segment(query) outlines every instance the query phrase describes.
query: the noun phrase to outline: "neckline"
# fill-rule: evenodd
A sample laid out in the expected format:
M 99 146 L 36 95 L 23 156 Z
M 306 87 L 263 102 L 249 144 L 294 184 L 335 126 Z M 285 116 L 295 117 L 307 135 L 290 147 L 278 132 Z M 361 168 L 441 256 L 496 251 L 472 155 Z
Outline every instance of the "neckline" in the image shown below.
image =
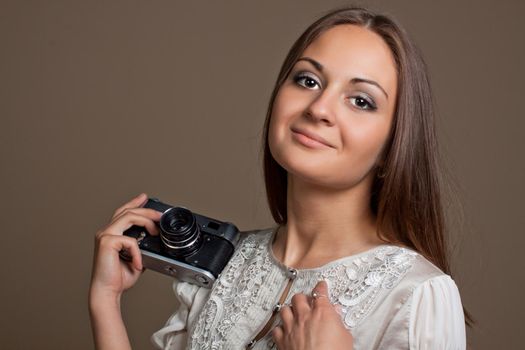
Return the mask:
M 394 247 L 403 248 L 392 244 L 384 243 L 359 253 L 347 256 L 342 257 L 328 262 L 322 265 L 317 267 L 307 268 L 301 268 L 301 269 L 286 265 L 279 260 L 274 254 L 272 246 L 273 242 L 279 226 L 277 226 L 271 230 L 268 241 L 266 245 L 267 251 L 270 258 L 274 264 L 278 266 L 285 271 L 294 270 L 298 272 L 316 272 L 321 271 L 345 261 L 351 261 L 359 258 L 386 247 Z

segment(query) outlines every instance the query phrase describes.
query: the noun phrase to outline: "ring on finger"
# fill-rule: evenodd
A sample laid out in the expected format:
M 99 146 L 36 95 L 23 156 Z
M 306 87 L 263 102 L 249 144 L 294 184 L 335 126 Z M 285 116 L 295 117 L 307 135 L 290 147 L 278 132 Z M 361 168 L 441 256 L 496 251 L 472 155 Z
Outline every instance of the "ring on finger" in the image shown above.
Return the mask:
M 323 297 L 328 298 L 328 296 L 324 294 L 320 293 L 316 291 L 313 291 L 311 295 L 314 299 L 317 299 Z

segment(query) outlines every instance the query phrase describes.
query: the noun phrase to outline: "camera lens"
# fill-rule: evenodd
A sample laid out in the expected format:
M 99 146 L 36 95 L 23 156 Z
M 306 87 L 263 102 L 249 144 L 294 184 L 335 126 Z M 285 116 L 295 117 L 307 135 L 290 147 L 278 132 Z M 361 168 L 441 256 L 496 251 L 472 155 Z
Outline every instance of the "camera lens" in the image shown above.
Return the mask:
M 195 217 L 190 210 L 179 207 L 173 207 L 164 212 L 160 220 L 160 236 L 161 240 L 170 253 L 180 256 L 186 256 L 195 252 L 201 246 L 201 235 Z

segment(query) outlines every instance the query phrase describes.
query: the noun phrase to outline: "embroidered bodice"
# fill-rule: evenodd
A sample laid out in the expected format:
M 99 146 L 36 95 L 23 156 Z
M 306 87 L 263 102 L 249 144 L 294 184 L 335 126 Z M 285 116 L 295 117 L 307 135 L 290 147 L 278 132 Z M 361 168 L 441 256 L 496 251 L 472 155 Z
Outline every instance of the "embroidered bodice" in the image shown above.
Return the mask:
M 339 306 L 343 323 L 354 338 L 354 349 L 464 349 L 465 339 L 464 321 L 460 297 L 454 281 L 422 256 L 413 250 L 388 244 L 382 245 L 361 253 L 336 260 L 317 268 L 307 269 L 294 269 L 284 265 L 275 258 L 271 247 L 276 228 L 244 233 L 231 259 L 210 290 L 183 282 L 175 281 L 174 288 L 181 305 L 162 329 L 155 333 L 152 339 L 157 346 L 166 349 L 257 349 L 275 349 L 270 332 L 256 342 L 254 338 L 269 321 L 287 285 L 292 283 L 284 303 L 290 303 L 291 297 L 297 293 L 310 294 L 317 282 L 323 279 L 327 281 L 331 303 Z M 272 328 L 281 321 L 277 317 L 273 321 Z
M 287 304 L 295 293 L 309 294 L 318 281 L 325 279 L 328 283 L 331 303 L 341 306 L 343 322 L 348 329 L 356 327 L 367 315 L 378 300 L 394 286 L 410 268 L 417 253 L 410 250 L 390 245 L 382 245 L 364 253 L 340 259 L 316 269 L 293 269 L 283 265 L 274 257 L 271 247 L 274 230 L 263 233 L 254 233 L 247 235 L 212 290 L 211 294 L 193 328 L 189 339 L 192 349 L 229 349 L 240 344 L 248 345 L 269 319 L 289 279 L 294 279 L 286 300 Z M 272 344 L 270 333 L 257 343 L 254 348 L 271 348 Z

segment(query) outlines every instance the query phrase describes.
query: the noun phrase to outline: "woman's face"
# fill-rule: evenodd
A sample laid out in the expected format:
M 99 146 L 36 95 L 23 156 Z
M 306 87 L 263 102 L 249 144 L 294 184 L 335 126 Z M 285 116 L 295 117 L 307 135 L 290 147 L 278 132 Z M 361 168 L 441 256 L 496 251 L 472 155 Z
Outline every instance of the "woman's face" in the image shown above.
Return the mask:
M 292 175 L 312 183 L 338 189 L 353 187 L 364 179 L 375 175 L 374 167 L 378 164 L 381 151 L 387 139 L 393 118 L 397 89 L 397 76 L 394 59 L 388 46 L 379 35 L 365 28 L 353 25 L 338 25 L 326 31 L 308 46 L 294 66 L 279 91 L 274 102 L 269 128 L 269 146 L 274 159 Z

